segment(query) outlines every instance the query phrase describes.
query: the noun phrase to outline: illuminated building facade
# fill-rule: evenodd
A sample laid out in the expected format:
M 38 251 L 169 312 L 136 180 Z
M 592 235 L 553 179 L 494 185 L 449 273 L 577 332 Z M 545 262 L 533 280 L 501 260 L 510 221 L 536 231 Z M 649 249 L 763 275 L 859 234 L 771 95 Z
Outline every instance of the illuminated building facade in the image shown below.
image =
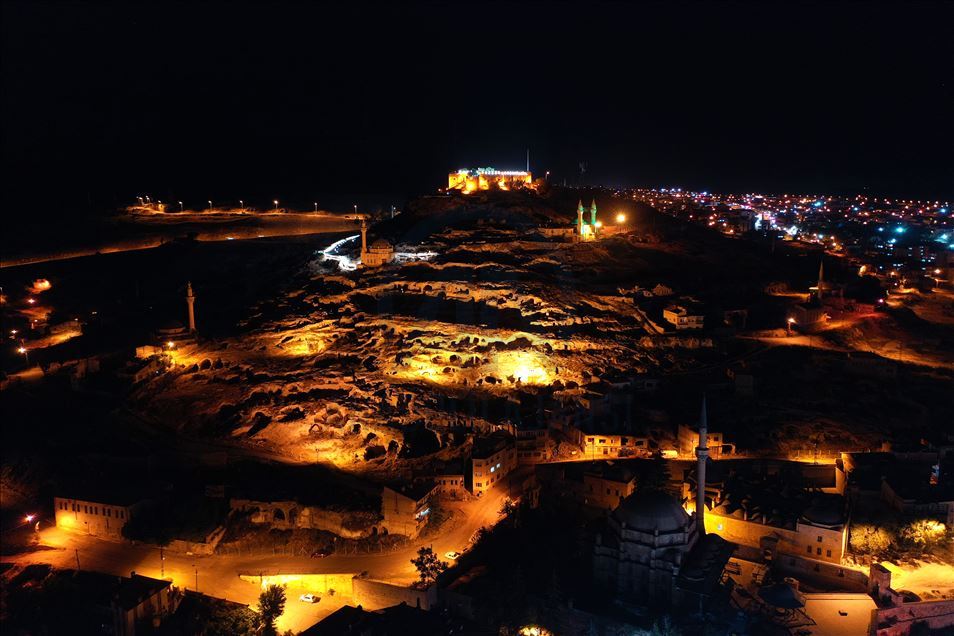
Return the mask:
M 381 511 L 383 519 L 382 527 L 390 534 L 397 534 L 415 538 L 426 525 L 430 517 L 430 500 L 437 488 L 433 482 L 423 482 L 412 486 L 394 487 L 384 487 L 382 493 Z
M 109 503 L 84 499 L 79 499 L 63 497 L 54 497 L 54 504 L 56 527 L 84 533 L 95 536 L 102 536 L 114 538 L 122 538 L 122 529 L 142 504 L 125 500 L 119 500 Z
M 593 199 L 588 212 L 589 220 L 586 221 L 587 211 L 581 201 L 579 201 L 577 211 L 577 240 L 582 242 L 596 240 L 599 236 L 603 224 L 597 220 L 597 205 Z
M 532 174 L 528 171 L 500 171 L 493 168 L 478 168 L 474 169 L 462 169 L 448 174 L 448 191 L 453 190 L 461 191 L 466 194 L 480 190 L 488 190 L 492 189 L 507 190 L 522 188 L 533 188 Z
M 762 550 L 769 560 L 776 555 L 840 564 L 847 548 L 848 529 L 844 498 L 839 495 L 820 493 L 808 493 L 781 483 L 766 481 L 762 483 L 739 476 L 718 477 L 707 479 L 705 491 L 704 526 L 706 531 L 717 534 L 729 541 Z M 683 496 L 687 509 L 694 510 L 699 507 L 698 497 L 694 497 L 698 488 L 696 475 L 690 473 L 683 486 Z
M 394 248 L 386 239 L 379 239 L 373 242 L 369 248 L 367 242 L 367 225 L 366 221 L 363 217 L 361 220 L 361 264 L 365 267 L 378 267 L 391 262 L 394 258 Z
M 467 476 L 471 492 L 478 497 L 509 474 L 517 465 L 517 453 L 514 438 L 508 433 L 499 431 L 489 436 L 475 439 L 470 465 L 470 470 Z

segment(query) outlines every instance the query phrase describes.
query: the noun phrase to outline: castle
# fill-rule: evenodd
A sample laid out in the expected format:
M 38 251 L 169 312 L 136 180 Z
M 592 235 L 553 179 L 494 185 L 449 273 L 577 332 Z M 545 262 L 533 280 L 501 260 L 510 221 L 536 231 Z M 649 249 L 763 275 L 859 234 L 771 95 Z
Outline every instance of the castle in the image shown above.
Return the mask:
M 462 169 L 448 174 L 448 191 L 455 190 L 461 191 L 466 194 L 480 190 L 488 190 L 492 189 L 507 190 L 522 188 L 534 188 L 531 171 L 499 171 L 493 168 L 477 168 L 475 169 Z

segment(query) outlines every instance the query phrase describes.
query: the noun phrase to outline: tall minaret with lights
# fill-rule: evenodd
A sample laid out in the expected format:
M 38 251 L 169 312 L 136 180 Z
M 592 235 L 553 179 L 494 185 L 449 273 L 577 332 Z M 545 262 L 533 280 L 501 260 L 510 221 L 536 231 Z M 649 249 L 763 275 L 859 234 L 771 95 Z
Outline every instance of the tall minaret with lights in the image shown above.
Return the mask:
M 699 443 L 696 449 L 697 463 L 697 482 L 696 515 L 697 528 L 700 533 L 705 534 L 705 524 L 704 520 L 705 506 L 706 470 L 706 461 L 709 455 L 709 450 L 707 446 L 707 417 L 706 398 L 703 396 L 699 425 Z
M 191 284 L 191 280 L 187 284 L 187 292 L 186 297 L 188 309 L 188 325 L 190 333 L 195 333 L 196 331 L 194 307 L 195 296 Z
M 583 222 L 584 207 L 581 199 L 578 204 L 577 212 L 578 220 L 578 235 L 582 238 L 584 235 L 584 220 Z

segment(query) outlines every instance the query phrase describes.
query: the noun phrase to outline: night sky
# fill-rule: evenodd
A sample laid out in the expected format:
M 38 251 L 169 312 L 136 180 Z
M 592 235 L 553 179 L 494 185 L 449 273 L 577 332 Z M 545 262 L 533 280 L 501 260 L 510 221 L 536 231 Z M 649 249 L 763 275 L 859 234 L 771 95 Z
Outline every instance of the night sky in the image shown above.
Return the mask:
M 388 199 L 432 191 L 445 182 L 447 170 L 480 165 L 522 169 L 529 146 L 532 170 L 575 185 L 580 161 L 588 162 L 587 183 L 737 191 L 878 193 L 936 198 L 954 196 L 954 3 L 796 3 L 734 3 L 625 5 L 612 3 L 510 5 L 506 3 L 386 4 L 237 3 L 131 4 L 25 2 L 2 5 L 3 213 L 7 219 L 27 205 L 33 221 L 93 214 L 141 193 L 189 203 L 281 200 L 309 207 L 313 200 L 336 204 L 356 192 Z

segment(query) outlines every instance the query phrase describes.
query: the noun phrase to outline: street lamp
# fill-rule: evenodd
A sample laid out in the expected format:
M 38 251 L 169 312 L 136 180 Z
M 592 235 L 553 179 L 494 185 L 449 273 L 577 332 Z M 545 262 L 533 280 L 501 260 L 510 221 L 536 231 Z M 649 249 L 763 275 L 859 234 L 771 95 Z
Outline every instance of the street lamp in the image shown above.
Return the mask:
M 28 353 L 28 349 L 22 346 L 17 349 L 17 352 L 23 355 L 25 359 L 25 364 L 29 365 Z
M 317 214 L 318 210 L 318 203 L 316 202 L 314 202 L 314 210 Z
M 273 200 L 273 204 L 274 204 L 276 212 L 278 209 L 279 201 L 277 200 Z
M 792 334 L 792 325 L 796 322 L 794 317 L 788 317 L 786 323 L 787 321 L 787 335 L 791 336 Z
M 180 208 L 180 212 L 182 212 L 184 211 L 183 207 L 183 203 L 182 201 L 178 201 L 178 204 Z
M 626 219 L 626 215 L 621 212 L 617 214 L 616 219 L 617 224 L 621 224 L 625 223 Z
M 209 211 L 212 211 L 213 207 L 212 206 L 212 201 L 208 199 Z

